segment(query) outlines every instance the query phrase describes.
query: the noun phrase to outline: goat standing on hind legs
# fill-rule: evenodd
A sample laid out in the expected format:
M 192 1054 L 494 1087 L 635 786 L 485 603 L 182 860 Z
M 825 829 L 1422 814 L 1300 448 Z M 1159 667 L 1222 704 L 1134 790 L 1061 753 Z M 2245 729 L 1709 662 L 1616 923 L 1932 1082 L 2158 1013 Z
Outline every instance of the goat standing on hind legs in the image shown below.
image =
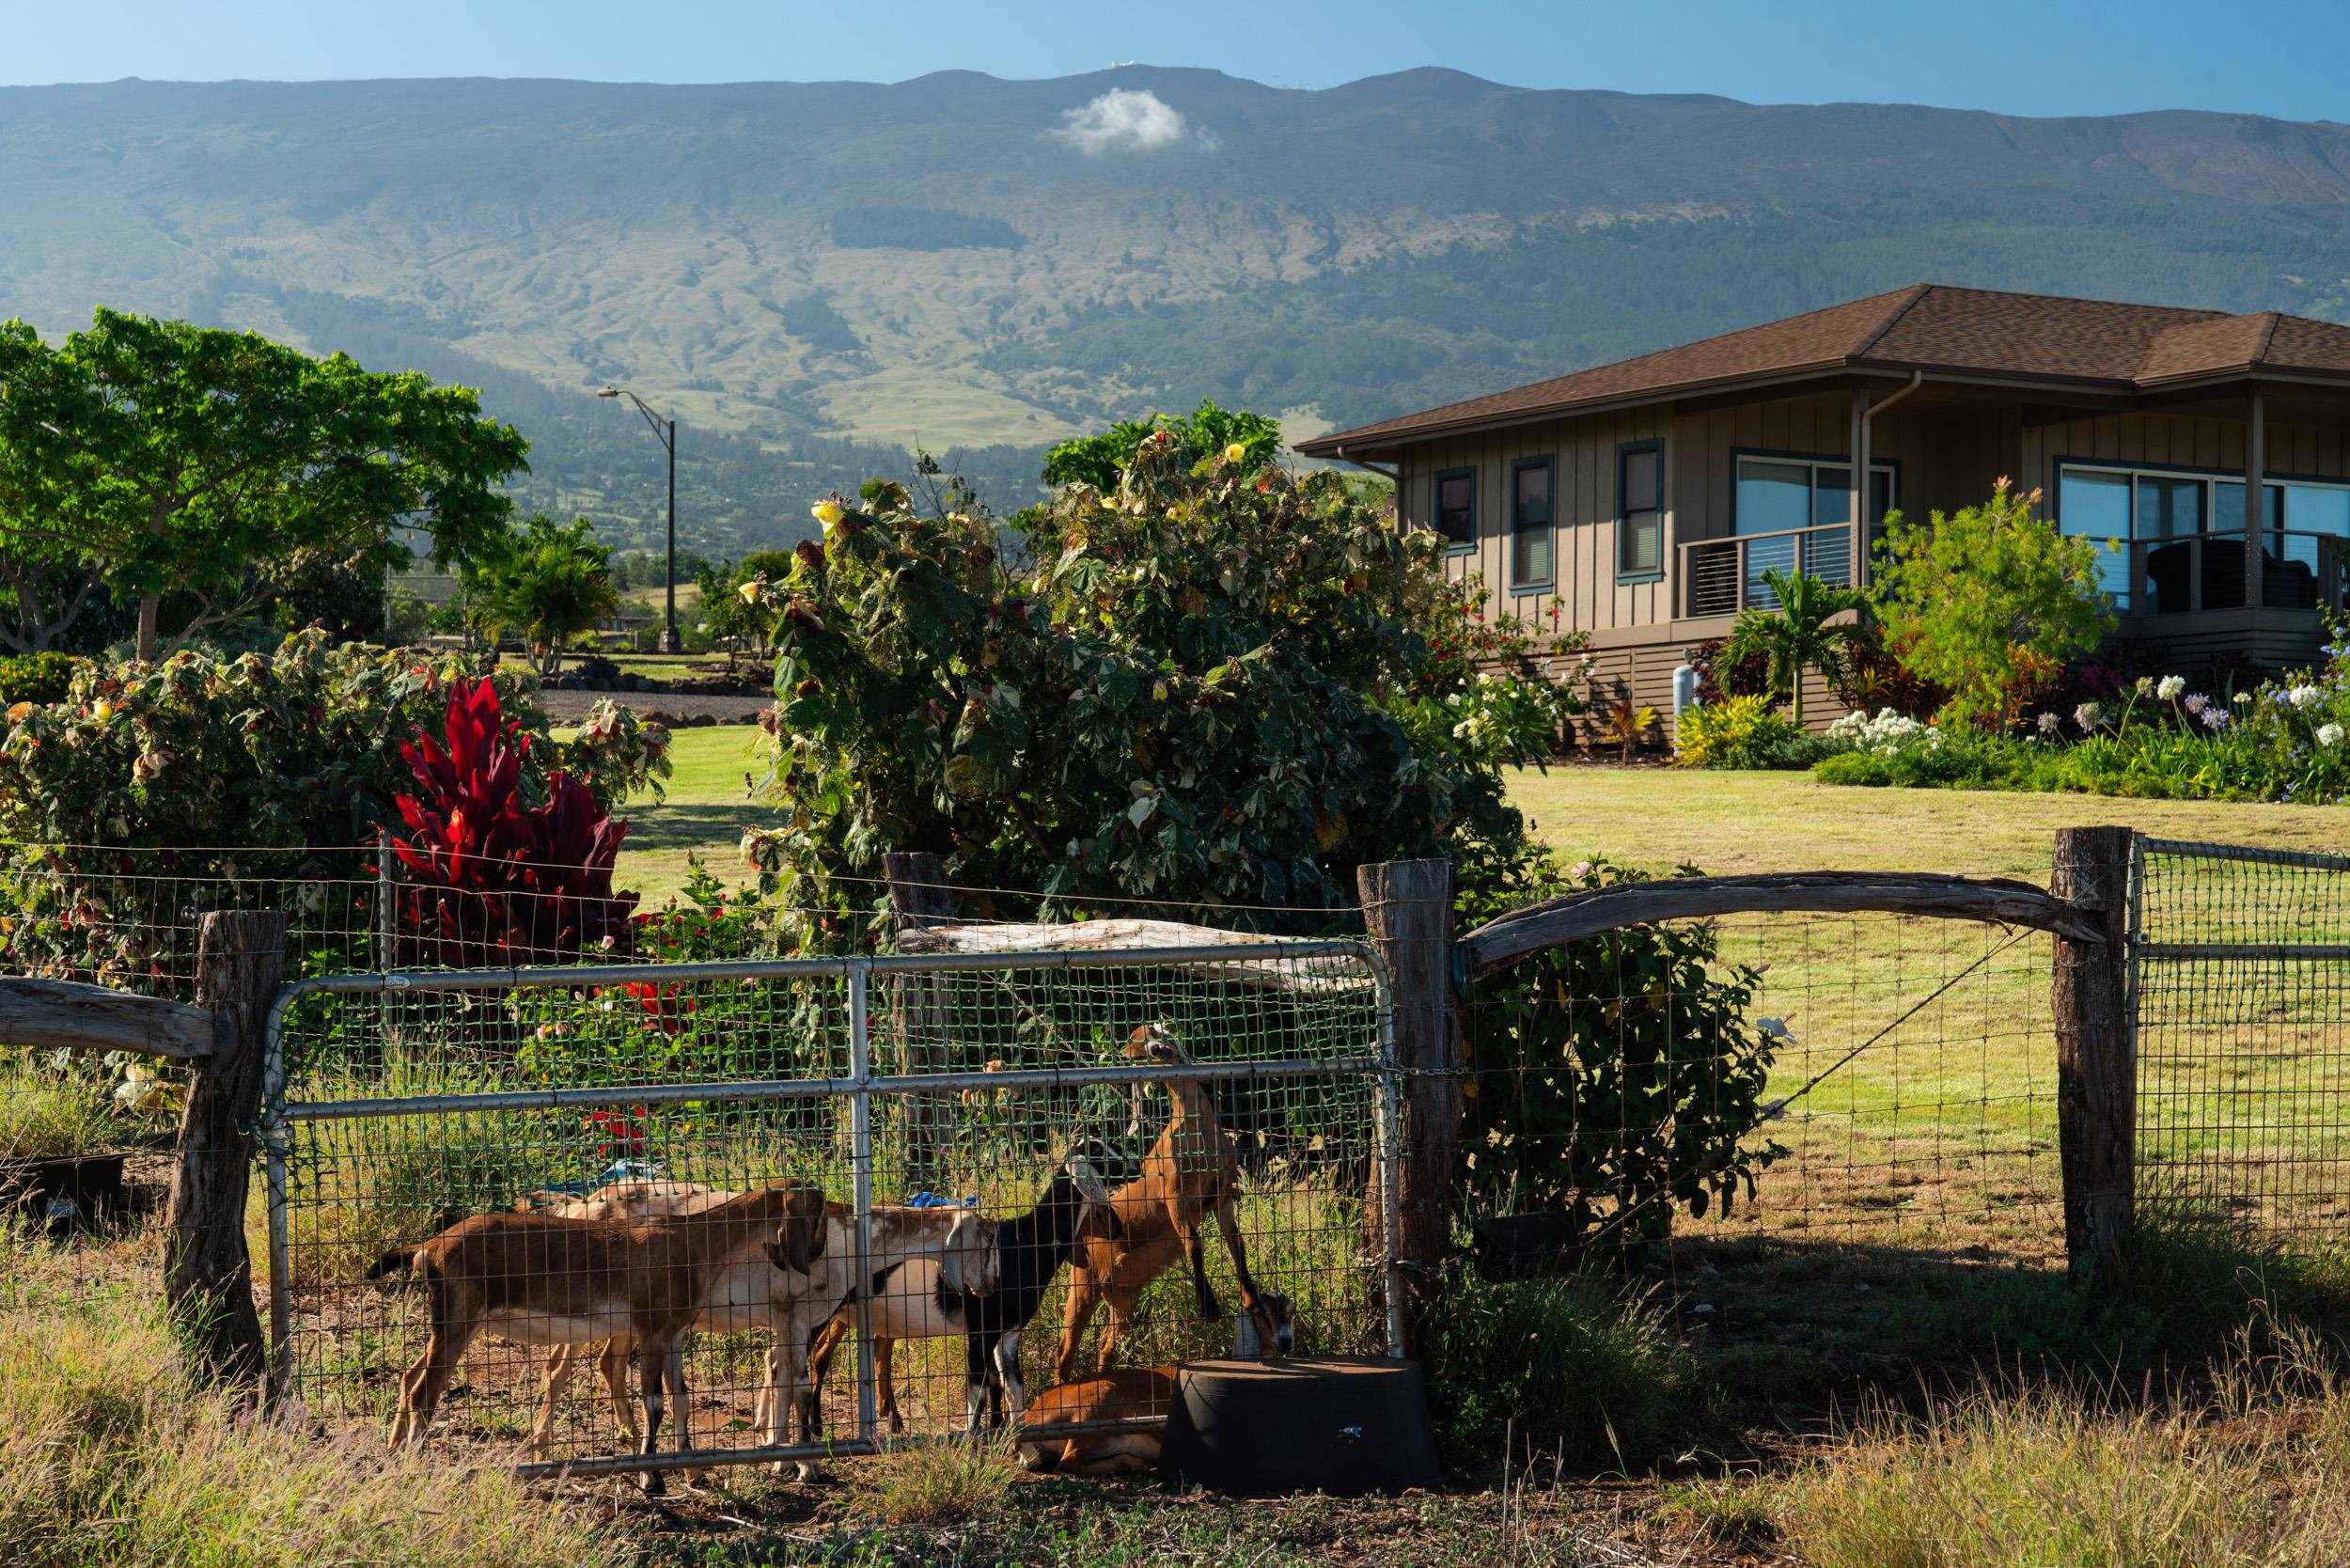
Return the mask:
M 1142 1175 L 1110 1196 L 1120 1235 L 1089 1238 L 1073 1260 L 1057 1365 L 1057 1382 L 1074 1378 L 1082 1335 L 1097 1306 L 1108 1306 L 1097 1366 L 1106 1372 L 1141 1293 L 1182 1256 L 1189 1261 L 1200 1318 L 1215 1322 L 1225 1315 L 1205 1275 L 1203 1227 L 1213 1216 L 1234 1263 L 1244 1313 L 1256 1314 L 1260 1293 L 1249 1268 L 1236 1214 L 1239 1175 L 1238 1158 L 1221 1128 L 1208 1087 L 1194 1078 L 1171 1078 L 1166 1082 L 1174 1106 L 1171 1118 L 1144 1161 Z M 1190 1059 L 1173 1032 L 1162 1024 L 1136 1028 L 1123 1051 L 1129 1059 L 1189 1066 Z

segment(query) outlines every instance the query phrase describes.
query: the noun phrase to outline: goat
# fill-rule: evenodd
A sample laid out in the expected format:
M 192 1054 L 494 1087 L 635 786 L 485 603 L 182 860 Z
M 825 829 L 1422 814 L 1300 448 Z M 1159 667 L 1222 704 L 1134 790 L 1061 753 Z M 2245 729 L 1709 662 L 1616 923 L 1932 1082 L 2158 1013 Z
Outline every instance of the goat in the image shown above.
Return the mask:
M 1198 1080 L 1169 1079 L 1167 1085 L 1174 1106 L 1170 1120 L 1144 1161 L 1142 1175 L 1110 1196 L 1120 1233 L 1088 1239 L 1073 1264 L 1057 1365 L 1057 1382 L 1073 1380 L 1083 1331 L 1098 1305 L 1108 1304 L 1097 1369 L 1106 1372 L 1142 1291 L 1181 1256 L 1189 1262 L 1200 1318 L 1213 1321 L 1224 1315 L 1205 1273 L 1202 1228 L 1212 1215 L 1234 1263 L 1244 1312 L 1253 1311 L 1260 1293 L 1250 1271 L 1236 1215 L 1239 1172 L 1236 1155 L 1220 1128 L 1211 1094 Z M 1183 1066 L 1190 1059 L 1170 1029 L 1156 1024 L 1136 1028 L 1123 1051 L 1129 1058 Z
M 1117 1371 L 1049 1388 L 1029 1409 L 1019 1440 L 1021 1464 L 1030 1471 L 1092 1476 L 1138 1473 L 1158 1467 L 1164 1424 L 1179 1394 L 1178 1367 Z M 1287 1356 L 1294 1346 L 1293 1311 L 1288 1297 L 1264 1291 L 1248 1309 L 1235 1315 L 1232 1353 L 1233 1359 L 1279 1359 Z M 1146 1419 L 1157 1421 L 1156 1429 L 1083 1434 L 1057 1438 L 1049 1430 L 1055 1426 Z
M 824 1210 L 825 1236 L 808 1271 L 786 1273 L 784 1259 L 741 1258 L 726 1268 L 705 1295 L 695 1326 L 722 1333 L 766 1326 L 773 1336 L 765 1379 L 754 1413 L 754 1423 L 780 1445 L 784 1390 L 795 1390 L 802 1380 L 795 1348 L 805 1343 L 809 1301 L 835 1302 L 853 1286 L 854 1234 L 851 1212 L 832 1202 Z M 891 1266 L 917 1259 L 954 1288 L 982 1299 L 995 1286 L 998 1268 L 994 1223 L 966 1210 L 876 1206 L 872 1255 Z M 697 1214 L 735 1195 L 688 1183 L 614 1183 L 583 1199 L 570 1200 L 560 1211 L 591 1219 L 645 1219 Z M 583 1345 L 564 1344 L 550 1352 L 533 1448 L 541 1454 Z M 605 1341 L 598 1356 L 599 1370 L 620 1426 L 634 1441 L 637 1434 L 624 1391 L 626 1360 L 634 1342 L 623 1330 Z
M 393 1445 L 421 1446 L 450 1376 L 474 1337 L 486 1330 L 520 1344 L 604 1343 L 623 1330 L 642 1353 L 641 1385 L 647 1418 L 639 1452 L 653 1455 L 665 1416 L 665 1391 L 684 1399 L 682 1344 L 719 1276 L 767 1234 L 776 1236 L 766 1260 L 806 1278 L 827 1242 L 823 1195 L 813 1184 L 794 1182 L 723 1200 L 697 1215 L 664 1220 L 619 1221 L 531 1213 L 505 1213 L 470 1216 L 426 1241 L 386 1249 L 368 1274 L 372 1279 L 408 1269 L 427 1287 L 431 1330 L 424 1351 L 401 1379 L 401 1407 L 390 1433 Z M 666 1490 L 657 1469 L 644 1482 L 650 1496 Z
M 894 1434 L 905 1430 L 894 1388 L 893 1348 L 897 1340 L 965 1335 L 967 1429 L 979 1429 L 983 1402 L 993 1423 L 1001 1426 L 1007 1398 L 1015 1422 L 1026 1408 L 1026 1389 L 1019 1360 L 1023 1331 L 1035 1315 L 1048 1287 L 1083 1239 L 1115 1233 L 1117 1221 L 1105 1192 L 1083 1158 L 1073 1156 L 1054 1175 L 1028 1214 L 995 1223 L 998 1288 L 987 1296 L 956 1290 L 927 1259 L 876 1273 L 870 1294 L 880 1410 Z M 801 1407 L 803 1440 L 812 1440 L 821 1419 L 821 1389 L 834 1352 L 854 1323 L 854 1291 L 822 1330 L 810 1351 L 811 1379 Z

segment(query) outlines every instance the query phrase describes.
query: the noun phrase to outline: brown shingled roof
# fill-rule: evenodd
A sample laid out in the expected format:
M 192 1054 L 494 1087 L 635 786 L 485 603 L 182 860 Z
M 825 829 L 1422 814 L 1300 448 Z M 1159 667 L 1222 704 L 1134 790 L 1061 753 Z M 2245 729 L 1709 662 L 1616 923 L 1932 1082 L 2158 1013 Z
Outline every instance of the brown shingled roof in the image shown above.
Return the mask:
M 1298 443 L 1297 449 L 1312 456 L 1337 456 L 1485 426 L 1814 372 L 1854 368 L 1997 375 L 2129 391 L 2205 376 L 2269 369 L 2350 378 L 2350 327 L 2270 312 L 2248 315 L 1919 284 L 1601 367 Z

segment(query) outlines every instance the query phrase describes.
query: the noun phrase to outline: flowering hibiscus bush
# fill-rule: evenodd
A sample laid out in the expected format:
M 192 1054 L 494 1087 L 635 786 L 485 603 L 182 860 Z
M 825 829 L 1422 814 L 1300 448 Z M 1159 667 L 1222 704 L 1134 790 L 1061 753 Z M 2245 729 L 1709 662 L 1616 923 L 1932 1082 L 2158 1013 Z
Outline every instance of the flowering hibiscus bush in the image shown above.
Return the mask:
M 869 922 L 885 850 L 933 850 L 958 884 L 1038 889 L 1063 911 L 1103 894 L 1225 909 L 1227 919 L 1272 923 L 1260 905 L 1334 906 L 1352 900 L 1354 866 L 1523 833 L 1504 795 L 1503 767 L 1537 757 L 1550 718 L 1523 689 L 1480 682 L 1456 588 L 1443 580 L 1433 536 L 1397 530 L 1330 474 L 1295 475 L 1226 452 L 1187 463 L 1176 442 L 1151 437 L 1113 490 L 1074 482 L 1017 521 L 1027 568 L 1003 558 L 994 521 L 967 507 L 920 508 L 901 486 L 882 482 L 818 508 L 825 541 L 801 546 L 782 583 L 771 788 L 778 824 L 745 842 L 772 891 L 811 921 Z
M 367 896 L 333 886 L 373 874 L 373 855 L 352 848 L 399 821 L 392 801 L 412 777 L 400 754 L 403 742 L 442 719 L 450 682 L 482 677 L 493 686 L 506 720 L 532 741 L 517 783 L 524 799 L 543 800 L 551 773 L 563 771 L 606 808 L 667 774 L 666 731 L 607 706 L 595 711 L 568 743 L 554 740 L 528 676 L 461 657 L 327 643 L 321 633 L 294 635 L 273 654 L 215 659 L 186 651 L 154 666 L 80 666 L 61 702 L 12 708 L 0 716 L 0 952 L 16 967 L 151 979 L 164 973 L 152 904 L 160 887 L 193 898 L 203 882 L 304 884 L 297 933 L 367 932 L 367 911 L 319 908 L 320 900 Z M 296 952 L 295 965 L 330 966 L 333 954 Z M 277 897 L 276 887 L 254 886 L 253 897 Z

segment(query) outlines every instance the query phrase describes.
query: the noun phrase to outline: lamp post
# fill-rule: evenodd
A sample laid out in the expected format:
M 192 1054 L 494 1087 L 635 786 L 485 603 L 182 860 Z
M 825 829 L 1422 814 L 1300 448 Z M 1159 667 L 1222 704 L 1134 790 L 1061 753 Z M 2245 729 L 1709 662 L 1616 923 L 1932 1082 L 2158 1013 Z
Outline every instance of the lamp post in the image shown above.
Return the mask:
M 594 394 L 601 399 L 628 398 L 664 445 L 667 457 L 667 496 L 666 548 L 665 574 L 665 626 L 660 650 L 666 653 L 682 652 L 682 642 L 677 624 L 675 596 L 676 571 L 676 421 L 660 416 L 634 391 L 608 384 Z

